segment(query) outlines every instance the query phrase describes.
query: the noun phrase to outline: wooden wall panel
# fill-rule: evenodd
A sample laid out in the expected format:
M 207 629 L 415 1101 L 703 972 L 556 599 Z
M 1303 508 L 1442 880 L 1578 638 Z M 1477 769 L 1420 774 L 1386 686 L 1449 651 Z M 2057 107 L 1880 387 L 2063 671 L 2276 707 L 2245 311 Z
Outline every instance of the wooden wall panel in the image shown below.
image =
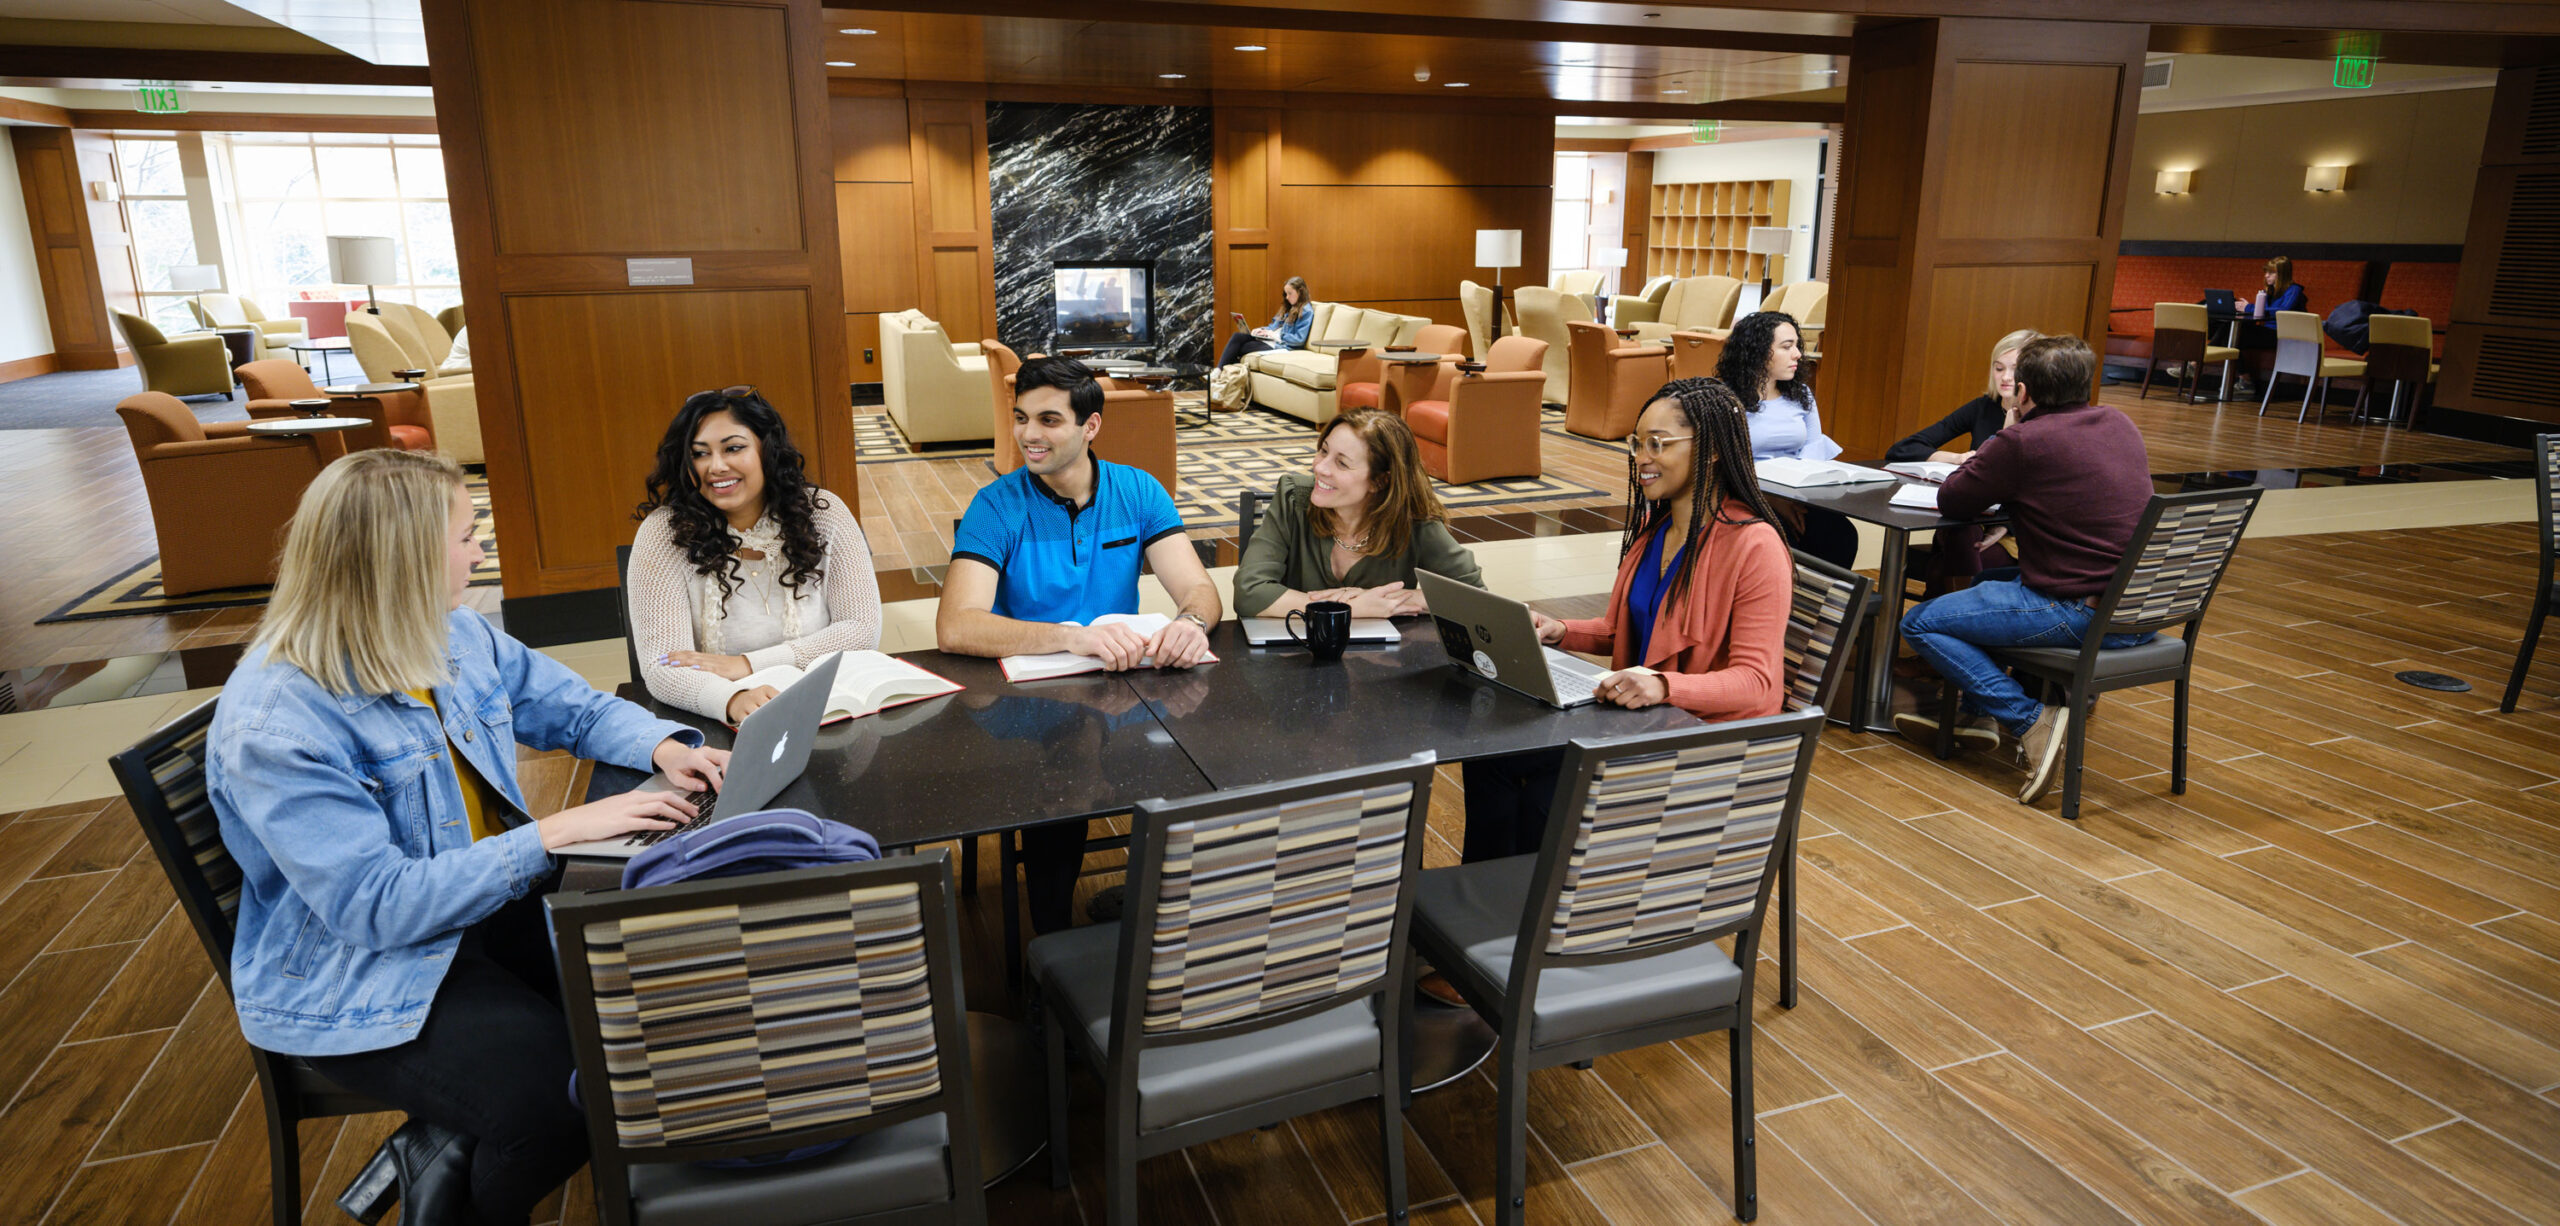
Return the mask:
M 2550 355 L 2560 347 L 2560 248 L 2554 245 L 2552 217 L 2560 211 L 2560 64 L 2501 71 L 2478 168 L 2450 324 L 2444 337 L 2443 367 L 2433 402 L 2440 406 L 2543 423 L 2560 422 L 2560 387 L 2550 376 Z
M 904 98 L 886 98 L 831 96 L 829 101 L 830 127 L 834 154 L 833 177 L 838 182 L 911 182 L 908 106 Z
M 1547 186 L 1553 173 L 1552 118 L 1410 111 L 1330 110 L 1301 103 L 1286 110 L 1280 182 L 1285 185 L 1341 185 L 1386 186 L 1465 184 Z
M 91 182 L 121 182 L 112 137 L 101 132 L 73 131 L 75 196 L 85 211 L 89 245 L 94 251 L 100 298 L 108 312 L 122 312 L 147 317 L 131 249 L 132 242 L 123 202 L 94 200 L 79 186 Z M 120 333 L 110 329 L 109 334 L 119 351 L 129 348 Z
M 878 352 L 880 330 L 878 313 L 849 313 L 845 315 L 847 361 L 851 380 L 855 383 L 879 383 L 882 378 Z
M 857 495 L 845 349 L 847 332 L 833 169 L 839 156 L 822 64 L 823 25 L 819 0 L 566 0 L 534 6 L 507 0 L 425 0 L 423 7 L 466 302 L 487 333 L 474 335 L 477 394 L 504 568 L 509 629 L 529 628 L 573 606 L 538 600 L 614 587 L 613 548 L 632 539 L 631 513 L 658 437 L 686 394 L 738 382 L 757 384 L 791 424 L 817 482 L 851 502 Z M 624 261 L 637 256 L 690 258 L 692 285 L 631 286 Z
M 2026 325 L 2102 341 L 2127 187 L 2145 27 L 2125 24 L 1946 19 L 1870 27 L 1855 35 L 1841 166 L 1842 192 L 1825 347 L 1825 426 L 1851 455 L 1879 456 L 1889 444 L 1977 393 L 1988 347 L 2000 334 Z
M 955 339 L 992 336 L 991 325 L 995 317 L 991 305 L 982 307 L 980 289 L 985 286 L 991 293 L 992 273 L 985 250 L 968 247 L 936 247 L 929 256 L 932 317 L 943 325 L 945 334 Z
M 86 193 L 77 169 L 73 131 L 64 127 L 14 126 L 8 129 L 24 198 L 49 325 L 59 366 L 68 370 L 114 369 L 119 363 L 122 344 L 109 319 L 101 281 L 97 248 L 92 243 Z
M 488 87 L 483 113 L 486 138 L 495 158 L 522 171 L 504 186 L 497 208 L 497 246 L 506 253 L 797 250 L 803 242 L 792 93 L 785 9 L 772 5 L 740 6 L 659 0 L 554 0 L 550 3 L 474 5 L 474 52 Z
M 545 356 L 515 371 L 524 403 L 544 406 L 523 420 L 523 439 L 532 455 L 581 456 L 581 462 L 536 464 L 529 472 L 539 545 L 545 557 L 574 557 L 599 539 L 627 544 L 632 532 L 631 509 L 640 501 L 661 433 L 685 393 L 752 382 L 776 405 L 796 438 L 816 437 L 807 293 L 795 289 L 526 295 L 507 300 L 506 324 L 518 350 Z
M 916 231 L 911 221 L 912 187 L 905 183 L 838 182 L 835 186 L 846 311 L 878 314 L 909 309 L 916 305 Z
M 1275 219 L 1282 137 L 1280 108 L 1220 103 L 1212 112 L 1212 201 L 1215 299 L 1219 315 L 1212 332 L 1221 350 L 1236 330 L 1232 312 L 1242 312 L 1249 328 L 1266 322 L 1277 308 L 1279 285 L 1290 273 L 1282 270 Z
M 1277 229 L 1286 237 L 1291 259 L 1285 271 L 1305 276 L 1318 300 L 1352 300 L 1454 297 L 1461 278 L 1490 284 L 1493 272 L 1474 263 L 1474 231 L 1481 228 L 1517 228 L 1523 230 L 1523 265 L 1504 274 L 1506 285 L 1541 284 L 1546 280 L 1552 193 L 1545 185 L 1485 187 L 1450 185 L 1393 187 L 1291 186 L 1281 187 Z
M 941 324 L 955 341 L 986 337 L 996 316 L 992 270 L 993 249 L 989 191 L 985 99 L 981 96 L 908 99 L 911 168 L 914 175 L 910 222 L 916 233 L 917 276 L 915 301 L 901 306 L 921 309 Z

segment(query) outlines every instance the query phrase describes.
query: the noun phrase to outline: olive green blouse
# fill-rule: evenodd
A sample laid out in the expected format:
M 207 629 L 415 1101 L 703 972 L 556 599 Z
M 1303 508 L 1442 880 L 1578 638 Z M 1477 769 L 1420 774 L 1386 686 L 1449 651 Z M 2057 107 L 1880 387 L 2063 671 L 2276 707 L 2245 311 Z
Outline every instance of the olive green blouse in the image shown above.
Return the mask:
M 1249 545 L 1241 559 L 1234 578 L 1234 605 L 1239 616 L 1259 616 L 1286 591 L 1310 592 L 1342 587 L 1372 588 L 1396 581 L 1416 587 L 1416 569 L 1424 569 L 1471 584 L 1482 584 L 1480 571 L 1471 553 L 1440 522 L 1417 523 L 1409 547 L 1401 555 L 1363 557 L 1339 577 L 1331 571 L 1332 538 L 1316 534 L 1308 519 L 1312 478 L 1301 473 L 1282 476 Z

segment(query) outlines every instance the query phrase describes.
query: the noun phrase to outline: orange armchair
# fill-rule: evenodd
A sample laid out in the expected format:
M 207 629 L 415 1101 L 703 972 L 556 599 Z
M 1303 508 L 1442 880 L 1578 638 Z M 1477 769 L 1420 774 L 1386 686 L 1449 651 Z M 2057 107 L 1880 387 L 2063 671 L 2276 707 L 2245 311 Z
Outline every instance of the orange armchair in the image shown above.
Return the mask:
M 406 451 L 434 450 L 434 433 L 415 394 L 398 394 L 390 397 L 338 400 L 331 405 L 330 416 L 372 416 L 376 424 L 368 428 L 343 432 L 346 450 L 388 447 Z M 240 366 L 237 371 L 250 397 L 248 409 L 253 418 L 293 416 L 292 400 L 325 398 L 304 368 L 287 359 L 265 359 Z
M 990 463 L 998 474 L 1007 473 L 1022 465 L 1022 456 L 1013 435 L 1014 386 L 1013 378 L 1022 364 L 1022 358 L 1008 347 L 989 337 L 979 342 L 992 388 L 993 405 L 992 432 L 994 454 Z
M 1338 411 L 1349 411 L 1356 408 L 1381 408 L 1385 365 L 1381 350 L 1368 349 L 1344 354 L 1338 363 L 1336 402 Z M 1434 324 L 1419 329 L 1412 343 L 1417 351 L 1455 358 L 1465 353 L 1466 330 L 1454 326 Z
M 1572 347 L 1565 428 L 1574 433 L 1601 439 L 1622 439 L 1634 432 L 1636 420 L 1654 392 L 1669 380 L 1669 352 L 1659 345 L 1619 345 L 1612 331 L 1603 325 L 1576 320 L 1566 324 Z
M 1672 379 L 1713 377 L 1726 342 L 1726 336 L 1702 331 L 1682 331 L 1671 334 L 1669 373 Z
M 246 434 L 247 423 L 204 424 L 172 395 L 145 391 L 118 404 L 136 454 L 159 543 L 163 590 L 170 595 L 273 583 L 281 534 L 308 483 L 344 448 L 331 436 L 265 437 Z
M 1103 426 L 1092 447 L 1098 456 L 1144 470 L 1157 478 L 1170 496 L 1177 488 L 1175 397 L 1171 391 L 1151 391 L 1141 388 L 1117 389 L 1109 380 L 1100 380 L 1106 389 L 1102 412 Z M 1010 417 L 1015 375 L 1008 373 L 998 385 L 997 397 L 1007 404 L 1003 429 L 998 435 L 999 463 L 1010 445 L 1012 425 Z M 1018 447 L 1011 447 L 1011 462 L 1004 472 L 1022 466 Z
M 1514 334 L 1494 342 L 1484 373 L 1467 374 L 1445 364 L 1432 397 L 1406 405 L 1404 418 L 1415 436 L 1425 471 L 1441 481 L 1456 484 L 1511 477 L 1534 477 L 1543 474 L 1540 432 L 1546 341 Z

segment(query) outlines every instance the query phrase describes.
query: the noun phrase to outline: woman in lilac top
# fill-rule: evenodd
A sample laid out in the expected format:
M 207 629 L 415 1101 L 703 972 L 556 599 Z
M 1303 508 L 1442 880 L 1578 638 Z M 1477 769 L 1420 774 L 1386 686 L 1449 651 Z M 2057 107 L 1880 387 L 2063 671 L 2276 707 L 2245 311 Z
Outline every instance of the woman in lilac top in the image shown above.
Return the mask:
M 1797 321 L 1783 312 L 1761 311 L 1741 318 L 1728 336 L 1715 375 L 1747 403 L 1754 461 L 1781 457 L 1825 461 L 1841 455 L 1841 447 L 1822 432 L 1818 408 L 1810 388 L 1798 377 L 1803 358 Z M 1782 516 L 1789 518 L 1799 549 L 1845 567 L 1853 564 L 1859 542 L 1854 524 L 1837 513 L 1782 500 L 1776 504 Z

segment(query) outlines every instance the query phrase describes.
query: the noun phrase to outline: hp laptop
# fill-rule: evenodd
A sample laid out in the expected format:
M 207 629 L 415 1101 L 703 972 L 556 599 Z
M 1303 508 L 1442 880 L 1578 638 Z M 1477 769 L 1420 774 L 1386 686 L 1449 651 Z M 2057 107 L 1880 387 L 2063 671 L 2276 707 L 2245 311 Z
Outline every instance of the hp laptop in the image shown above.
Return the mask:
M 726 815 L 759 811 L 804 771 L 841 662 L 841 654 L 830 654 L 797 683 L 748 715 L 737 730 L 721 790 L 690 792 L 687 797 L 699 810 L 692 823 L 561 847 L 554 855 L 629 858 L 674 835 Z M 643 782 L 640 790 L 675 791 L 677 785 L 662 772 Z
M 1527 605 L 1427 570 L 1418 570 L 1419 581 L 1452 665 L 1556 708 L 1569 708 L 1593 702 L 1595 685 L 1611 671 L 1540 643 Z

